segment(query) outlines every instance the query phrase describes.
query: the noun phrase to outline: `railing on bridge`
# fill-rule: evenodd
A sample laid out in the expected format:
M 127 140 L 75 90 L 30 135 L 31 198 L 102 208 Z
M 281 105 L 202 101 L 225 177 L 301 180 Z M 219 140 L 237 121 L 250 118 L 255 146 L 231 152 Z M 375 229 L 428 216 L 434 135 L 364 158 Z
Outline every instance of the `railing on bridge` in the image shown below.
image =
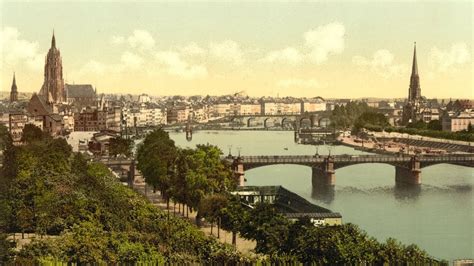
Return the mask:
M 327 156 L 295 155 L 275 155 L 265 156 L 243 156 L 239 157 L 240 161 L 245 164 L 252 163 L 267 164 L 278 163 L 319 163 L 324 161 Z M 342 162 L 340 163 L 349 162 L 353 163 L 362 162 L 368 162 L 366 163 L 375 162 L 383 163 L 386 162 L 392 163 L 401 162 L 406 162 L 411 160 L 412 156 L 398 155 L 394 156 L 386 155 L 333 155 L 334 162 Z M 465 161 L 474 162 L 474 154 L 468 154 L 466 155 L 449 155 L 427 156 L 417 156 L 420 162 L 467 162 Z

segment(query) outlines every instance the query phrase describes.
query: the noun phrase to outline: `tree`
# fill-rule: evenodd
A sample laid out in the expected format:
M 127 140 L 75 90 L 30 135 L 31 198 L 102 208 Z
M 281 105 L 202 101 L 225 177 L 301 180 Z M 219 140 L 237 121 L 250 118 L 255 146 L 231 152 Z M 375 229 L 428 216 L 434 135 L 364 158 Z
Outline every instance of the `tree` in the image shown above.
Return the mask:
M 221 221 L 222 228 L 228 231 L 232 231 L 232 243 L 235 247 L 236 243 L 236 235 L 238 231 L 242 232 L 242 226 L 248 223 L 248 213 L 242 205 L 238 196 L 231 196 L 228 201 L 226 206 L 220 210 L 219 217 Z
M 219 232 L 220 228 L 219 217 L 221 210 L 227 206 L 228 202 L 227 196 L 222 194 L 214 194 L 206 196 L 201 200 L 199 208 L 200 213 L 205 219 L 211 223 L 211 233 L 212 235 L 213 224 L 217 222 L 218 226 L 218 236 L 220 235 Z
M 177 155 L 177 150 L 174 144 L 174 141 L 170 139 L 168 133 L 160 128 L 148 134 L 143 143 L 139 146 L 137 154 L 138 164 L 137 168 L 141 171 L 145 179 L 146 183 L 152 185 L 155 189 L 157 188 L 161 191 L 164 198 L 167 202 L 169 204 L 171 181 L 174 174 L 174 165 Z
M 198 145 L 195 151 L 188 158 L 190 167 L 186 175 L 186 183 L 188 186 L 188 190 L 187 194 L 189 198 L 188 206 L 193 210 L 198 210 L 200 203 L 203 197 L 206 195 L 217 193 L 221 193 L 232 190 L 237 184 L 230 168 L 221 158 L 222 152 L 217 146 L 209 145 Z M 196 216 L 196 222 L 199 224 L 200 215 L 199 210 Z
M 423 120 L 419 120 L 414 122 L 408 123 L 406 127 L 408 128 L 421 129 L 426 129 L 427 127 L 427 125 Z
M 427 129 L 432 130 L 440 131 L 442 130 L 442 126 L 440 121 L 438 120 L 431 120 L 427 125 Z
M 288 238 L 288 233 L 289 221 L 287 219 L 277 212 L 274 206 L 268 203 L 258 203 L 254 208 L 250 210 L 247 217 L 247 221 L 242 223 L 240 230 L 241 234 L 246 238 L 255 240 L 257 242 L 255 250 L 260 253 L 269 254 L 275 254 L 279 252 L 280 248 L 284 246 Z
M 384 114 L 372 111 L 367 111 L 363 113 L 356 119 L 356 120 L 354 124 L 354 131 L 357 132 L 362 128 L 368 128 L 366 127 L 375 128 L 379 128 L 380 130 L 388 126 L 389 126 L 388 120 L 387 119 Z
M 124 155 L 124 156 L 128 157 L 132 155 L 132 148 L 133 142 L 131 139 L 127 139 L 120 137 L 110 138 L 109 150 L 109 154 L 112 156 Z
M 30 143 L 36 141 L 42 140 L 44 136 L 43 131 L 38 127 L 32 124 L 26 124 L 24 128 L 23 129 L 21 141 L 25 143 Z

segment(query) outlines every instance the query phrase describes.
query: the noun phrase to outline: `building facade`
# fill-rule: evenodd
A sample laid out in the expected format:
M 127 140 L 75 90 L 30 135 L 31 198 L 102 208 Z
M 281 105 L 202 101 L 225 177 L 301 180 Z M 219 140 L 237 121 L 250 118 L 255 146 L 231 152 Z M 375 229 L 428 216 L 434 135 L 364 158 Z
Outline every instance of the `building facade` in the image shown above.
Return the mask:
M 474 111 L 471 109 L 466 109 L 466 110 L 458 112 L 452 112 L 454 111 L 446 112 L 444 113 L 441 120 L 442 128 L 443 131 L 457 132 L 458 131 L 468 130 L 468 128 L 474 126 Z

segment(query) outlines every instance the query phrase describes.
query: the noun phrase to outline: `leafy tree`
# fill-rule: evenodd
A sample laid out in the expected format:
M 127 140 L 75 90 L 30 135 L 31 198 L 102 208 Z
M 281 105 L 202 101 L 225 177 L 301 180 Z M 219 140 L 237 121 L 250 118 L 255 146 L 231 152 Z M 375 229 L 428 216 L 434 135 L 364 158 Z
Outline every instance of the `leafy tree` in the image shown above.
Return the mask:
M 125 155 L 123 156 L 130 157 L 132 154 L 132 148 L 133 142 L 131 139 L 127 139 L 120 137 L 110 138 L 109 149 L 109 154 L 112 156 Z
M 220 226 L 218 222 L 219 220 L 219 215 L 221 210 L 227 206 L 228 200 L 226 195 L 220 194 L 215 194 L 206 196 L 200 202 L 199 210 L 200 214 L 208 221 L 211 223 L 211 233 L 212 235 L 213 225 L 214 223 L 218 223 L 218 231 Z
M 174 165 L 177 155 L 177 150 L 174 144 L 174 141 L 170 139 L 168 133 L 160 128 L 150 133 L 145 139 L 138 149 L 137 155 L 138 163 L 138 168 L 144 177 L 146 182 L 161 191 L 163 196 L 169 205 L 171 181 L 173 177 Z
M 43 131 L 38 127 L 32 124 L 26 124 L 24 128 L 23 128 L 21 141 L 26 143 L 30 143 L 36 141 L 42 140 L 44 136 Z
M 231 196 L 228 201 L 226 206 L 220 210 L 219 217 L 221 220 L 221 224 L 223 229 L 227 230 L 232 232 L 232 244 L 236 246 L 236 235 L 239 231 L 243 234 L 245 232 L 241 226 L 248 224 L 249 214 L 242 205 L 239 196 Z
M 381 129 L 386 127 L 390 125 L 389 124 L 387 118 L 382 113 L 378 113 L 373 111 L 368 111 L 363 113 L 356 119 L 356 120 L 354 124 L 354 132 L 358 132 L 361 128 L 370 127 L 372 128 L 377 127 L 381 128 Z
M 277 212 L 274 206 L 268 203 L 258 203 L 255 207 L 249 211 L 247 218 L 247 222 L 241 224 L 241 234 L 246 238 L 255 240 L 257 242 L 255 250 L 260 253 L 269 254 L 275 254 L 279 252 L 280 247 L 283 247 L 288 238 L 288 230 L 289 222 L 287 219 Z
M 440 131 L 442 130 L 442 126 L 440 121 L 438 120 L 431 120 L 427 125 L 427 129 L 432 130 Z
M 423 120 L 419 120 L 419 121 L 408 123 L 406 127 L 408 128 L 421 129 L 427 129 L 427 125 Z

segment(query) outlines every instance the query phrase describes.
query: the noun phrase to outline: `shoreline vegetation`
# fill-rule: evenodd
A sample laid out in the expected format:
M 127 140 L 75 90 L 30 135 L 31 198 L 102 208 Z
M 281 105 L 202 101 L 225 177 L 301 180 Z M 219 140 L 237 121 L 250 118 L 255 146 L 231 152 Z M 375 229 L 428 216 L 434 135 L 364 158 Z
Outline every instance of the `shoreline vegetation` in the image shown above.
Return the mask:
M 259 204 L 253 209 L 247 209 L 238 198 L 228 193 L 235 188 L 236 182 L 228 165 L 220 159 L 222 153 L 217 147 L 210 145 L 199 145 L 194 149 L 181 149 L 176 147 L 166 132 L 160 129 L 154 131 L 146 137 L 137 154 L 138 168 L 142 173 L 147 184 L 160 193 L 169 206 L 170 200 L 189 206 L 197 214 L 196 223 L 200 224 L 203 219 L 233 233 L 256 242 L 255 253 L 249 254 L 240 253 L 232 245 L 219 243 L 215 238 L 207 236 L 193 224 L 156 207 L 146 198 L 130 188 L 125 186 L 102 164 L 90 162 L 79 153 L 74 153 L 64 139 L 53 139 L 30 127 L 26 128 L 24 145 L 14 147 L 6 127 L 0 127 L 0 147 L 3 152 L 3 161 L 0 179 L 0 262 L 21 264 L 72 263 L 187 263 L 236 265 L 240 264 L 285 263 L 350 264 L 417 263 L 448 264 L 433 258 L 415 245 L 404 245 L 391 238 L 382 244 L 352 224 L 316 227 L 306 219 L 296 222 L 291 222 L 281 215 L 269 204 Z M 14 232 L 33 233 L 39 237 L 19 250 L 14 250 L 12 241 L 7 237 Z

